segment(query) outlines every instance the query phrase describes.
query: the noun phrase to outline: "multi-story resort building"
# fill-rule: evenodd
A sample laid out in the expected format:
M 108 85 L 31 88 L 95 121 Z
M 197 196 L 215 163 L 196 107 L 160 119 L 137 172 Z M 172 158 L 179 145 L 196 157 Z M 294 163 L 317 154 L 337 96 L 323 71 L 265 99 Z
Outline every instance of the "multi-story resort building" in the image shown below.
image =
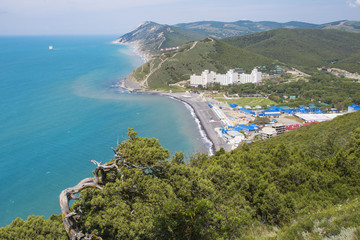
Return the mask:
M 190 85 L 193 86 L 197 86 L 201 85 L 205 87 L 209 84 L 215 83 L 219 83 L 221 85 L 239 84 L 250 83 L 260 83 L 262 79 L 262 74 L 263 73 L 259 72 L 255 67 L 250 74 L 241 73 L 237 72 L 232 69 L 231 69 L 225 74 L 217 74 L 217 73 L 213 71 L 209 72 L 209 70 L 204 70 L 200 76 L 196 75 L 192 75 L 190 78 Z

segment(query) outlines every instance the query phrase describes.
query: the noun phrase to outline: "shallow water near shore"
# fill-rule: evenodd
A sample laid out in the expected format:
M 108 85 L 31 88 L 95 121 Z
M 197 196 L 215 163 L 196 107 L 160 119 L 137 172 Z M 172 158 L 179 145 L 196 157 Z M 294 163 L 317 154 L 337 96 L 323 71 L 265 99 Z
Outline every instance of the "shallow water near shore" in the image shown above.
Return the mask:
M 157 137 L 160 143 L 172 153 L 183 150 L 187 156 L 199 151 L 206 152 L 209 146 L 205 144 L 193 118 L 183 103 L 162 96 L 142 94 L 130 94 L 115 85 L 141 63 L 141 59 L 133 54 L 130 47 L 110 44 L 117 36 L 57 36 L 55 37 L 0 37 L 0 171 L 0 226 L 8 225 L 16 216 L 26 219 L 28 215 L 43 215 L 47 218 L 52 214 L 60 214 L 58 196 L 62 189 L 76 185 L 82 178 L 91 176 L 91 171 L 96 167 L 89 162 L 92 159 L 104 162 L 109 161 L 114 155 L 110 147 L 115 147 L 117 141 L 125 140 L 128 127 L 134 128 L 142 137 Z M 48 50 L 49 45 L 55 46 L 53 51 Z

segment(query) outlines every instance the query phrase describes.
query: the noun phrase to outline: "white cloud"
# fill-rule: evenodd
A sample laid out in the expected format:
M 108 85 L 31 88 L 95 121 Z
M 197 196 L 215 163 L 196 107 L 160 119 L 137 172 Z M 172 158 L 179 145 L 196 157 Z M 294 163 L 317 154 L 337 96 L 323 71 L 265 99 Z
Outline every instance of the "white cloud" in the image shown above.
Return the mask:
M 360 7 L 360 0 L 356 0 L 354 1 L 349 1 L 347 2 L 349 6 L 353 8 Z

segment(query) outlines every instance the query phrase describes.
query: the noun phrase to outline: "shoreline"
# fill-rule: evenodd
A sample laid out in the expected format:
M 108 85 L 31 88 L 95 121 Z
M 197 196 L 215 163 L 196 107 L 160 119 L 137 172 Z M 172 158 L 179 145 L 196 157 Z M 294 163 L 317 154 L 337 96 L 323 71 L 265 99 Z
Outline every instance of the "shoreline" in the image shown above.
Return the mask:
M 208 154 L 210 155 L 214 155 L 216 150 L 216 147 L 214 143 L 209 137 L 209 135 L 204 126 L 203 122 L 201 121 L 196 113 L 196 111 L 192 105 L 187 102 L 183 100 L 173 96 L 169 96 L 161 94 L 158 95 L 160 95 L 168 97 L 173 100 L 178 101 L 182 103 L 187 107 L 195 121 L 198 127 L 200 134 L 204 140 L 205 144 L 206 142 L 210 144 L 210 146 L 208 150 Z
M 198 98 L 200 96 L 194 96 L 190 95 L 185 97 L 185 93 L 169 93 L 161 91 L 151 90 L 144 89 L 136 80 L 131 78 L 131 74 L 119 82 L 119 87 L 128 91 L 131 93 L 137 93 L 154 94 L 164 96 L 174 100 L 182 102 L 188 109 L 198 127 L 199 132 L 204 141 L 204 144 L 207 148 L 207 143 L 210 144 L 210 148 L 208 150 L 208 154 L 212 155 L 221 148 L 223 148 L 227 151 L 231 151 L 231 148 L 223 139 L 219 137 L 214 128 L 220 128 L 221 126 L 220 122 L 216 121 L 210 122 L 210 119 L 218 119 L 214 112 L 210 109 L 207 103 Z M 151 59 L 151 55 L 141 50 L 140 44 L 136 42 L 130 43 L 120 43 L 118 39 L 112 42 L 113 44 L 124 45 L 130 45 L 134 53 L 146 62 Z
M 198 129 L 206 144 L 206 142 L 210 143 L 210 148 L 208 152 L 209 155 L 212 155 L 221 148 L 224 148 L 228 153 L 231 149 L 231 145 L 227 144 L 223 138 L 219 137 L 215 129 L 216 128 L 221 128 L 222 126 L 220 120 L 208 105 L 206 102 L 201 100 L 199 96 L 195 95 L 195 96 L 184 92 L 180 93 L 170 93 L 161 91 L 141 89 L 131 89 L 122 86 L 125 84 L 120 84 L 120 87 L 130 92 L 131 93 L 150 94 L 163 96 L 181 102 L 187 107 L 194 119 L 194 120 L 198 126 Z M 215 121 L 210 122 L 210 119 L 214 119 Z
M 171 98 L 173 98 L 186 104 L 194 111 L 195 117 L 195 122 L 197 118 L 199 122 L 200 135 L 202 130 L 205 135 L 205 137 L 211 144 L 211 150 L 210 155 L 212 155 L 221 148 L 225 148 L 225 151 L 230 151 L 231 147 L 222 139 L 224 138 L 219 137 L 214 128 L 220 128 L 221 124 L 219 120 L 215 114 L 205 101 L 199 101 L 199 96 L 185 95 L 185 93 L 168 93 L 162 92 L 157 94 Z M 210 119 L 216 119 L 219 121 L 214 121 L 210 122 Z

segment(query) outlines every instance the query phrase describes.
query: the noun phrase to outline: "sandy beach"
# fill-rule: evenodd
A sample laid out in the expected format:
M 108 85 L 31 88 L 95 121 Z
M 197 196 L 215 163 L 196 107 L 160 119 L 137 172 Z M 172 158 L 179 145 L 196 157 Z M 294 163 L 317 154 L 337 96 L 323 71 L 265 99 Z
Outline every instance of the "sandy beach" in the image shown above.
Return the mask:
M 227 151 L 231 151 L 231 146 L 225 142 L 223 138 L 219 137 L 214 128 L 221 128 L 222 124 L 216 115 L 205 101 L 200 96 L 196 94 L 182 93 L 158 93 L 161 95 L 175 98 L 190 105 L 191 106 L 200 122 L 202 130 L 206 133 L 208 139 L 212 142 L 213 146 L 213 150 L 217 151 L 221 148 L 223 148 Z M 210 121 L 211 118 L 214 121 Z

